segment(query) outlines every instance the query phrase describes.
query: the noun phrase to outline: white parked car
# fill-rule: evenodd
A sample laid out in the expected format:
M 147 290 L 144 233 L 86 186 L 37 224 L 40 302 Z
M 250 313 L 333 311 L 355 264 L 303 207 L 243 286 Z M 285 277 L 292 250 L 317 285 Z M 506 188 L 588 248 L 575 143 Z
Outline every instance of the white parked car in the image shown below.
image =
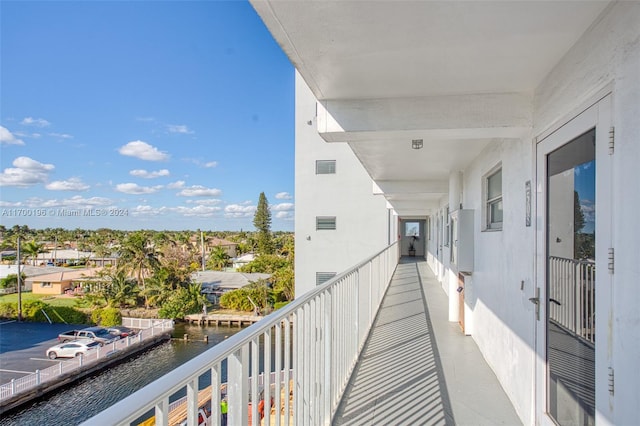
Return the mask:
M 90 350 L 94 349 L 100 346 L 100 342 L 89 339 L 78 340 L 64 343 L 53 346 L 46 350 L 46 355 L 51 359 L 70 357 L 75 357 L 81 354 L 85 354 Z

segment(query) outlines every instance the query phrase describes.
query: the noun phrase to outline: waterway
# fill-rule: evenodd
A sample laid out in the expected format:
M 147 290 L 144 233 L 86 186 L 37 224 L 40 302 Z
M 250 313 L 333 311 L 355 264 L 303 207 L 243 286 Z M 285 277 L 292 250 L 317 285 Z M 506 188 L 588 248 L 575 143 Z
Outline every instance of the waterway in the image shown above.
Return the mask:
M 239 327 L 188 325 L 180 322 L 175 327 L 171 341 L 142 352 L 123 363 L 80 381 L 69 387 L 56 391 L 50 395 L 20 410 L 6 415 L 0 418 L 0 426 L 59 425 L 77 425 L 143 387 L 180 365 L 200 354 L 226 338 L 240 331 Z M 183 338 L 184 334 L 189 334 L 189 341 L 185 342 Z M 208 336 L 208 343 L 204 342 L 204 335 Z

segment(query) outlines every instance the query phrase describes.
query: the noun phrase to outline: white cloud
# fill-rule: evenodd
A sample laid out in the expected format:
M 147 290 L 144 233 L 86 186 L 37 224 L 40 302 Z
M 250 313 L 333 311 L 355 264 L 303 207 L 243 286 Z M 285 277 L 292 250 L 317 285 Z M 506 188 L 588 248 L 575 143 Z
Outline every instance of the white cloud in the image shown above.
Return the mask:
M 286 211 L 278 211 L 275 216 L 278 219 L 289 220 L 293 220 L 294 216 L 292 212 Z
M 287 200 L 292 199 L 292 196 L 287 192 L 280 192 L 275 195 L 276 200 L 277 199 L 282 199 Z
M 225 212 L 225 216 L 234 218 L 249 217 L 253 216 L 257 206 L 250 205 L 250 206 L 235 204 L 231 204 L 226 206 L 224 210 Z
M 50 172 L 55 168 L 52 164 L 44 164 L 30 158 L 22 156 L 15 159 L 12 164 L 13 164 L 14 168 L 6 168 L 0 175 L 0 186 L 14 186 L 23 187 L 32 186 L 46 181 Z
M 32 159 L 29 157 L 22 156 L 16 158 L 13 162 L 14 166 L 19 168 L 24 169 L 35 171 L 49 172 L 56 167 L 51 164 L 44 164 Z
M 70 198 L 60 200 L 56 199 L 45 199 L 37 197 L 31 197 L 22 202 L 11 203 L 13 207 L 24 206 L 22 207 L 37 208 L 55 208 L 59 207 L 82 208 L 87 208 L 99 206 L 104 207 L 113 205 L 112 200 L 102 197 L 93 197 L 87 198 L 77 195 Z M 0 203 L 0 205 L 6 207 L 10 205 L 10 203 Z
M 167 125 L 167 128 L 170 133 L 188 134 L 192 134 L 195 132 L 191 130 L 185 125 Z
M 213 168 L 217 166 L 217 161 L 211 161 L 204 164 L 205 169 L 206 168 Z
M 8 129 L 2 126 L 0 126 L 0 145 L 25 145 L 24 141 L 15 137 Z
M 129 171 L 130 175 L 138 177 L 150 179 L 165 176 L 169 176 L 170 174 L 169 170 L 165 169 L 163 169 L 156 171 L 150 171 L 152 172 L 142 169 L 137 169 Z
M 207 188 L 203 186 L 198 185 L 194 185 L 188 188 L 185 188 L 176 195 L 182 196 L 186 196 L 190 197 L 195 196 L 206 196 L 215 197 L 221 195 L 222 193 L 221 189 L 211 188 Z
M 51 123 L 44 119 L 38 118 L 37 119 L 30 117 L 25 117 L 21 122 L 22 125 L 34 126 L 39 127 L 45 127 L 50 125 Z
M 279 203 L 281 204 L 276 204 L 271 206 L 271 210 L 276 211 L 290 211 L 294 210 L 294 204 L 292 203 Z
M 217 212 L 221 211 L 223 209 L 220 207 L 213 207 L 209 206 L 200 205 L 193 207 L 187 207 L 181 206 L 168 209 L 174 212 L 180 214 L 187 217 L 211 217 Z
M 172 183 L 169 183 L 167 186 L 168 189 L 179 189 L 184 188 L 185 184 L 185 181 L 180 180 Z
M 49 136 L 62 139 L 72 139 L 73 137 L 73 136 L 69 134 L 57 133 L 49 133 Z
M 67 180 L 59 181 L 55 181 L 48 184 L 45 187 L 50 190 L 75 191 L 82 191 L 86 190 L 90 188 L 90 186 L 84 183 L 81 179 L 73 177 Z
M 167 161 L 170 157 L 167 153 L 159 151 L 157 148 L 143 141 L 138 140 L 136 141 L 132 141 L 119 148 L 118 152 L 123 155 L 137 158 L 149 161 Z
M 124 193 L 137 195 L 142 194 L 149 194 L 154 193 L 158 191 L 164 187 L 160 185 L 152 187 L 147 187 L 141 186 L 135 183 L 124 183 L 116 185 L 116 190 Z
M 151 206 L 145 205 L 139 205 L 132 209 L 131 212 L 133 216 L 157 216 L 163 213 L 164 208 L 156 208 Z
M 216 199 L 207 199 L 203 200 L 186 200 L 187 204 L 210 205 L 214 205 L 219 204 L 223 201 L 222 200 Z

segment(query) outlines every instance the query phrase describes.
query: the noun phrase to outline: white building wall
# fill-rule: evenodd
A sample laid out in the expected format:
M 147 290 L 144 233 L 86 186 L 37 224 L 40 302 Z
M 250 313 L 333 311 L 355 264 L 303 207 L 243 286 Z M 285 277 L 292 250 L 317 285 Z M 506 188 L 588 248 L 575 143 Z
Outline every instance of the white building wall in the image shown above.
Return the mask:
M 598 421 L 614 424 L 635 424 L 638 418 L 640 403 L 640 377 L 637 372 L 637 361 L 640 355 L 640 308 L 640 294 L 636 285 L 640 270 L 637 254 L 639 232 L 637 214 L 640 204 L 639 178 L 635 172 L 640 161 L 640 37 L 640 2 L 614 3 L 577 43 L 535 91 L 533 131 L 529 139 L 493 141 L 463 173 L 463 209 L 475 209 L 475 267 L 471 284 L 465 288 L 466 302 L 473 326 L 473 337 L 511 399 L 518 413 L 525 423 L 535 422 L 535 309 L 528 299 L 534 295 L 535 241 L 535 208 L 532 214 L 532 227 L 525 227 L 525 182 L 531 179 L 533 195 L 535 199 L 534 145 L 530 140 L 577 115 L 596 94 L 612 90 L 614 109 L 613 113 L 616 138 L 613 179 L 613 245 L 616 257 L 611 295 L 613 310 L 612 318 L 598 320 L 602 338 L 598 340 L 596 358 L 601 360 L 611 358 L 606 363 L 598 362 L 598 370 L 610 363 L 615 372 L 615 395 L 609 397 L 605 371 L 596 371 Z M 499 162 L 502 162 L 504 222 L 502 231 L 482 231 L 482 177 Z M 441 262 L 435 255 L 436 243 L 432 242 L 428 259 L 447 291 L 451 286 L 447 251 L 445 246 Z M 598 265 L 606 265 L 606 261 L 599 259 Z
M 597 334 L 604 337 L 596 341 L 596 400 L 598 421 L 616 424 L 636 424 L 640 415 L 640 378 L 637 363 L 640 358 L 640 309 L 640 294 L 637 283 L 640 272 L 638 253 L 640 230 L 638 226 L 638 211 L 640 207 L 639 179 L 636 172 L 640 159 L 640 2 L 615 2 L 579 41 L 547 77 L 536 92 L 534 108 L 534 134 L 539 134 L 577 114 L 596 93 L 611 91 L 613 98 L 613 125 L 615 129 L 615 152 L 613 156 L 612 208 L 612 246 L 615 250 L 615 271 L 610 289 L 599 285 L 598 291 L 610 293 L 612 312 L 611 318 L 598 318 Z M 615 373 L 615 393 L 609 396 L 606 367 L 612 367 Z M 598 302 L 609 303 L 609 300 L 598 297 Z M 597 259 L 599 265 L 605 265 L 604 259 Z
M 389 209 L 383 195 L 373 195 L 373 182 L 348 145 L 343 143 L 327 143 L 318 134 L 316 124 L 316 99 L 300 75 L 296 71 L 295 166 L 295 193 L 296 201 L 295 224 L 295 271 L 296 295 L 299 296 L 315 287 L 316 272 L 331 272 L 340 273 L 381 250 L 394 240 L 389 235 L 397 236 L 397 219 Z M 315 160 L 336 160 L 336 174 L 316 175 Z M 316 216 L 336 216 L 337 230 L 316 230 Z

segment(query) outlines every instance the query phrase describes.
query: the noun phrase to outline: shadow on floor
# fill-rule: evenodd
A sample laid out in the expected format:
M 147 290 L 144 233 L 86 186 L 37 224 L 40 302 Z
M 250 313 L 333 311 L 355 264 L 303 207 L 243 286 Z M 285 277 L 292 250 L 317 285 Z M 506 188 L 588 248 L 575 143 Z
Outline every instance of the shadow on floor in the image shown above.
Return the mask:
M 334 419 L 333 425 L 451 425 L 455 424 L 438 352 L 417 266 L 422 259 L 417 257 L 409 257 L 401 259 L 359 360 Z

